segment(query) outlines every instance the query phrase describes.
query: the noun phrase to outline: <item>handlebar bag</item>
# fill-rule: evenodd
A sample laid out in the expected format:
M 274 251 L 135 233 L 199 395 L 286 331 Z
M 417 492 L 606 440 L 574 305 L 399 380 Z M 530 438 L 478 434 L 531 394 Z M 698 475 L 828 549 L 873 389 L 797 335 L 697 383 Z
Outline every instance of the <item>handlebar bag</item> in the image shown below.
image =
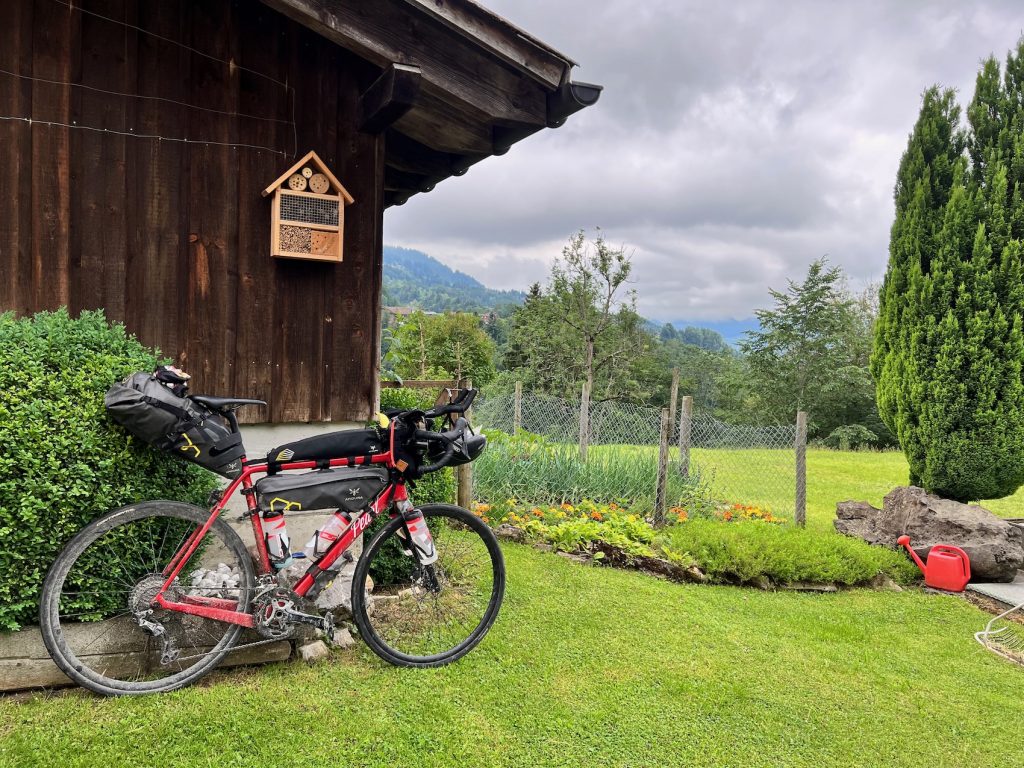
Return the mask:
M 186 397 L 179 397 L 151 374 L 139 372 L 110 387 L 104 398 L 105 407 L 112 420 L 146 443 L 229 478 L 237 477 L 241 472 L 241 459 L 244 454 L 241 435 L 233 430 L 222 416 Z
M 387 485 L 389 477 L 388 469 L 369 467 L 340 467 L 299 474 L 280 474 L 261 478 L 255 485 L 259 509 L 264 512 L 284 512 L 333 509 L 339 508 L 355 514 L 368 507 Z

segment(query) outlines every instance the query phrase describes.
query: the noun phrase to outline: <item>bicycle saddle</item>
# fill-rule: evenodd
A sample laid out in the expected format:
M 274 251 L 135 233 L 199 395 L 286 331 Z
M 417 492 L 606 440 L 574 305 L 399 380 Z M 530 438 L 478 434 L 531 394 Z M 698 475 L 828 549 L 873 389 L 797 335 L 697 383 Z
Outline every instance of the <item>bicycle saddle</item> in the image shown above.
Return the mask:
M 215 410 L 221 410 L 240 407 L 246 405 L 259 405 L 266 406 L 267 402 L 257 399 L 235 398 L 231 398 L 201 395 L 190 395 L 190 398 L 194 401 Z

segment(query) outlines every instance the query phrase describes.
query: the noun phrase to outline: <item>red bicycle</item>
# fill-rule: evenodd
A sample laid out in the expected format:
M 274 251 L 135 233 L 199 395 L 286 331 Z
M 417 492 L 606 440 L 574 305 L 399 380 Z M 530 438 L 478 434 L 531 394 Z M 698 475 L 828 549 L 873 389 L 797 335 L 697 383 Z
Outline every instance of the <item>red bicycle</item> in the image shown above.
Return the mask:
M 228 488 L 212 496 L 210 510 L 174 501 L 150 501 L 119 508 L 85 526 L 63 549 L 45 577 L 40 608 L 42 637 L 56 665 L 78 684 L 106 696 L 169 691 L 191 683 L 213 669 L 230 650 L 288 639 L 302 623 L 332 632 L 333 616 L 320 614 L 311 601 L 332 581 L 346 551 L 380 514 L 391 516 L 363 549 L 355 568 L 351 601 L 354 621 L 365 643 L 385 661 L 400 666 L 429 667 L 452 663 L 478 644 L 496 619 L 504 594 L 506 567 L 491 528 L 466 509 L 446 504 L 413 505 L 407 489 L 423 474 L 475 459 L 485 447 L 485 437 L 473 434 L 465 417 L 476 390 L 456 390 L 441 398 L 432 410 L 392 412 L 386 427 L 333 432 L 280 446 L 262 459 L 247 461 L 243 455 Z M 280 582 L 268 552 L 264 518 L 284 511 L 317 509 L 336 506 L 347 526 L 291 587 Z M 220 417 L 241 447 L 235 410 L 261 401 L 191 395 L 188 399 Z M 221 518 L 230 497 L 243 494 L 256 546 L 251 554 L 236 531 Z M 104 635 L 119 637 L 117 655 L 105 650 Z M 371 572 L 376 575 L 372 595 L 366 589 Z M 185 447 L 198 452 L 190 439 Z

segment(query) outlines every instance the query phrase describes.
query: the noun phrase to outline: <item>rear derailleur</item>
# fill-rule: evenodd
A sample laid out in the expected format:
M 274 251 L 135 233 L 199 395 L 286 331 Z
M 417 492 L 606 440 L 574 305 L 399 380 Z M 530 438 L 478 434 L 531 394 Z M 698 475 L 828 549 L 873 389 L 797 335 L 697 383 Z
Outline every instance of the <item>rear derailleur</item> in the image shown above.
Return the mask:
M 133 614 L 138 625 L 145 631 L 161 641 L 161 650 L 160 665 L 167 666 L 174 662 L 180 656 L 180 650 L 174 647 L 172 640 L 164 625 L 156 621 L 151 621 L 150 617 L 154 614 L 152 609 L 147 609 Z

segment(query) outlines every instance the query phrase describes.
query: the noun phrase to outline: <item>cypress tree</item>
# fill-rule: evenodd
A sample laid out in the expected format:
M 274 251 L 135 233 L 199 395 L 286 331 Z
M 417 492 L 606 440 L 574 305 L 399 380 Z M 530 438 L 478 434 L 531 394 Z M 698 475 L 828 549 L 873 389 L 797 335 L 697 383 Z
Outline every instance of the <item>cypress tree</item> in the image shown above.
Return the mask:
M 975 95 L 967 111 L 970 130 L 965 134 L 958 129 L 959 111 L 952 92 L 933 88 L 925 93 L 921 112 L 900 165 L 895 192 L 896 216 L 891 233 L 889 266 L 881 293 L 872 372 L 876 380 L 880 415 L 902 444 L 910 465 L 910 481 L 936 494 L 962 501 L 1001 497 L 1013 493 L 1024 481 L 1024 349 L 1022 269 L 1024 218 L 1024 41 L 1008 58 L 1004 79 L 995 60 L 986 61 L 978 75 Z

